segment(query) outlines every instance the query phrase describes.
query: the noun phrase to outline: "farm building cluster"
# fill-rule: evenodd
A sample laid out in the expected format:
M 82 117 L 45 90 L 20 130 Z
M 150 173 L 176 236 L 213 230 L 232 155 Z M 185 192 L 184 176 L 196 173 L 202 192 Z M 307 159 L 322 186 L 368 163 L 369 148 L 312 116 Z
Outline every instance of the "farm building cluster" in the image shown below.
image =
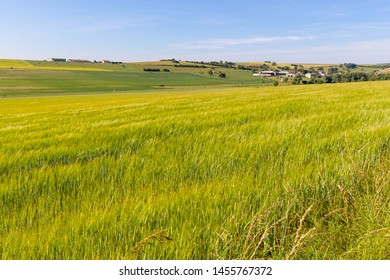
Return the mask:
M 277 71 L 260 71 L 262 72 L 253 73 L 253 76 L 266 77 L 294 77 L 298 75 L 302 76 L 300 77 L 313 78 L 320 78 L 326 75 L 327 74 L 323 72 L 313 73 L 308 73 L 304 74 L 303 72 L 297 72 Z

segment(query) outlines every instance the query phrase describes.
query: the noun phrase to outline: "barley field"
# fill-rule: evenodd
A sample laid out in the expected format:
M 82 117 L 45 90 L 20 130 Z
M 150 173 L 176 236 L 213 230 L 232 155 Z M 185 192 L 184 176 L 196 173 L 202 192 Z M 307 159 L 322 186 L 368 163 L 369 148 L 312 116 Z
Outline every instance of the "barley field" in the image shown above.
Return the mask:
M 0 259 L 291 259 L 390 259 L 390 190 L 389 181 L 390 159 L 390 82 L 380 82 L 274 87 L 158 91 L 67 96 L 0 97 Z

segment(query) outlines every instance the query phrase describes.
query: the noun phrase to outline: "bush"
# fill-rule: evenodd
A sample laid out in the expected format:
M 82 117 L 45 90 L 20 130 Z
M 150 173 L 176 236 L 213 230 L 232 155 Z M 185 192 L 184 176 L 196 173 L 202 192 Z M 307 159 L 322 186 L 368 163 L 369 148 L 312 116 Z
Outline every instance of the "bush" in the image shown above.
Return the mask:
M 144 71 L 149 72 L 159 72 L 162 71 L 158 68 L 144 68 Z
M 302 80 L 302 79 L 301 75 L 298 74 L 293 78 L 292 83 L 293 84 L 300 84 Z

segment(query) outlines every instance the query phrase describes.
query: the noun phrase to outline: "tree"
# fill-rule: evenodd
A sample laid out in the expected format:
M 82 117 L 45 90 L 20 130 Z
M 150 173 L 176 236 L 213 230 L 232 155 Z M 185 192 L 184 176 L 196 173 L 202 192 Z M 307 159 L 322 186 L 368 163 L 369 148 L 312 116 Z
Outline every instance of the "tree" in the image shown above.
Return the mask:
M 221 72 L 219 75 L 220 78 L 226 78 L 226 74 Z
M 324 82 L 327 83 L 332 83 L 333 81 L 331 76 L 325 76 L 324 78 Z
M 340 74 L 333 74 L 332 77 L 333 82 L 338 83 L 342 82 L 342 75 Z
M 213 70 L 212 69 L 208 70 L 207 74 L 208 73 L 211 77 L 213 74 Z
M 353 69 L 357 68 L 358 65 L 354 63 L 345 63 L 339 66 L 344 67 L 347 69 Z
M 336 67 L 329 67 L 328 70 L 329 75 L 330 74 L 337 73 L 338 72 L 338 68 Z
M 291 64 L 291 65 L 296 72 L 298 68 L 298 65 L 296 64 Z
M 275 87 L 279 85 L 279 82 L 278 81 L 274 81 L 273 84 Z
M 302 79 L 301 75 L 298 74 L 293 78 L 292 83 L 293 84 L 300 84 L 302 80 Z

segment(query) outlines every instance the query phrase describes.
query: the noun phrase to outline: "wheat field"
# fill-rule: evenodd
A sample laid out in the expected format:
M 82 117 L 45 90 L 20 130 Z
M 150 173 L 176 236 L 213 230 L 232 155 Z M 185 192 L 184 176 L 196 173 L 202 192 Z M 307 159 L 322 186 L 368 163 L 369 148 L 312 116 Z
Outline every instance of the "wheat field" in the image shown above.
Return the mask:
M 0 259 L 333 259 L 390 259 L 390 191 L 389 182 L 390 82 L 383 82 L 257 88 L 219 89 L 68 96 L 1 98 L 0 106 Z

